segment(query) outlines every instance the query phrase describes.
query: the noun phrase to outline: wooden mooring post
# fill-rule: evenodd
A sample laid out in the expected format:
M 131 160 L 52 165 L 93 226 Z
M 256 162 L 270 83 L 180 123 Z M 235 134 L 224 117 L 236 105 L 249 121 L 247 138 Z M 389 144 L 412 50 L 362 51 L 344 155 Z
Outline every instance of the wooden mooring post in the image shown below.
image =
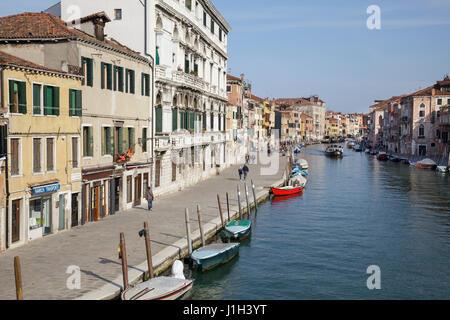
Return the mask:
M 237 189 L 238 204 L 239 210 L 240 220 L 242 220 L 242 210 L 241 205 L 240 192 L 240 188 L 238 184 Z
M 124 233 L 120 233 L 120 248 L 122 264 L 123 282 L 123 289 L 125 290 L 128 286 L 128 269 L 127 264 L 126 247 L 125 242 Z
M 146 246 L 146 251 L 148 267 L 149 279 L 153 278 L 153 271 L 152 258 L 150 240 L 150 236 L 149 232 L 148 223 L 144 221 L 145 242 Z
M 221 227 L 224 227 L 224 221 L 222 209 L 219 195 L 217 194 L 218 205 L 219 207 L 219 212 L 221 220 Z
M 205 246 L 205 239 L 203 231 L 203 227 L 201 215 L 200 207 L 201 206 L 197 205 L 197 210 L 199 225 L 199 230 L 201 238 L 202 244 L 202 246 Z
M 14 259 L 14 266 L 15 280 L 16 292 L 16 296 L 17 300 L 23 300 L 22 280 L 21 273 L 21 267 L 20 260 L 19 256 L 15 256 Z
M 228 218 L 228 222 L 230 222 L 231 221 L 230 214 L 229 200 L 229 196 L 228 192 L 226 192 L 227 208 Z
M 188 250 L 190 256 L 192 253 L 192 248 L 191 235 L 189 219 L 189 211 L 187 207 L 185 210 L 186 229 L 187 234 Z
M 244 183 L 245 189 L 246 200 L 247 206 L 247 215 L 250 216 L 250 211 L 251 213 L 250 206 L 248 196 L 248 187 L 246 182 Z
M 254 198 L 255 210 L 257 213 L 257 203 L 258 205 L 255 191 L 255 186 L 253 182 L 253 180 L 251 180 L 252 186 L 253 196 Z

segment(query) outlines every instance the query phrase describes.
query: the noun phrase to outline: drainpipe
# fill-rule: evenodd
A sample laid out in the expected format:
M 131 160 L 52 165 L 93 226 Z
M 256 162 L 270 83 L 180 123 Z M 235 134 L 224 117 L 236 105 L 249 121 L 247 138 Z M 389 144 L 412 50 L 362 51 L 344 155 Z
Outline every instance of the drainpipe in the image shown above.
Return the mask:
M 9 187 L 8 162 L 8 157 L 7 148 L 8 144 L 6 142 L 5 167 L 5 186 L 6 190 L 5 221 L 5 249 L 9 249 L 9 200 L 10 196 Z M 4 86 L 4 69 L 2 66 L 0 69 L 0 90 L 1 94 L 0 99 L 0 103 L 3 109 L 5 107 Z M 7 141 L 8 126 L 6 125 L 5 135 L 4 139 Z M 4 142 L 2 140 L 0 143 Z

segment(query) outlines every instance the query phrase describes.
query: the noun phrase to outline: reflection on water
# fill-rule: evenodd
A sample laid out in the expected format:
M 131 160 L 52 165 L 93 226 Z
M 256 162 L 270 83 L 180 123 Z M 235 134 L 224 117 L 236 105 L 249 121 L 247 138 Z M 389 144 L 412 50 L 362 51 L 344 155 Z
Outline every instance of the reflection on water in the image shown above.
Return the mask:
M 259 208 L 250 241 L 241 247 L 239 258 L 210 272 L 191 275 L 196 279 L 192 299 L 449 299 L 450 243 L 450 186 L 449 177 L 433 171 L 417 169 L 401 163 L 381 162 L 374 156 L 345 149 L 343 159 L 328 158 L 324 156 L 325 145 L 317 145 L 308 148 L 301 156 L 308 160 L 310 167 L 307 187 L 303 194 L 272 200 Z M 376 264 L 381 268 L 381 290 L 368 290 L 366 286 L 366 267 Z

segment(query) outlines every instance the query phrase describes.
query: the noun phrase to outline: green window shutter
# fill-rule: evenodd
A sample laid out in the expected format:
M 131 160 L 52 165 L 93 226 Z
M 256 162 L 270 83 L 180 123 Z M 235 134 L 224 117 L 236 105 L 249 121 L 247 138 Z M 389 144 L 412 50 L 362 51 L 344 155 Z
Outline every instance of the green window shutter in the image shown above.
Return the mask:
M 123 129 L 121 126 L 119 129 L 118 145 L 119 151 L 118 149 L 118 154 L 119 154 L 123 153 L 124 149 L 123 151 Z
M 87 66 L 87 62 L 85 57 L 81 57 L 81 69 L 84 76 L 82 80 L 82 85 L 84 86 L 86 83 L 87 74 L 84 74 L 85 66 L 86 64 Z
M 185 73 L 189 73 L 189 60 L 185 60 Z
M 51 115 L 53 110 L 53 101 L 54 97 L 53 96 L 53 92 L 52 87 L 46 86 L 44 88 L 44 115 Z
M 105 63 L 103 62 L 101 62 L 101 89 L 105 89 L 105 75 L 104 71 L 105 67 Z
M 42 86 L 38 84 L 33 84 L 33 114 L 37 115 L 40 114 L 41 114 L 41 88 Z
M 130 93 L 135 94 L 135 72 L 134 70 L 130 70 Z
M 156 60 L 155 58 L 156 62 L 156 65 L 160 65 L 160 60 L 158 47 L 156 47 Z
M 76 98 L 75 90 L 69 89 L 69 116 L 75 116 L 75 112 Z
M 145 79 L 145 75 L 143 72 L 141 75 L 141 95 L 144 96 Z
M 184 118 L 185 122 L 184 127 L 187 131 L 189 128 L 189 112 L 187 111 L 185 111 L 185 120 Z
M 162 131 L 162 108 L 156 108 L 156 114 L 155 129 L 157 133 L 163 132 Z
M 102 127 L 101 136 L 101 155 L 105 155 L 107 153 L 106 151 L 105 134 L 106 136 L 107 127 Z
M 119 91 L 123 92 L 124 90 L 124 69 L 121 67 L 119 67 L 118 70 L 118 77 L 119 77 L 118 81 Z
M 10 112 L 13 113 L 14 111 L 14 106 L 13 108 L 14 100 L 15 86 L 16 86 L 15 82 L 13 80 L 9 80 L 9 98 Z
M 54 92 L 54 100 L 53 111 L 53 115 L 57 115 L 57 117 L 60 113 L 60 89 L 59 87 L 55 87 L 53 88 Z
M 142 152 L 147 152 L 147 128 L 143 128 L 142 131 Z
M 146 97 L 147 96 L 150 96 L 150 75 L 146 74 L 145 92 Z
M 27 108 L 26 103 L 27 105 L 26 92 L 26 83 L 24 82 L 18 82 L 19 98 L 19 113 L 26 114 L 27 112 Z
M 93 60 L 91 59 L 87 59 L 87 85 L 93 87 Z
M 82 115 L 82 91 L 80 90 L 75 90 L 76 101 L 75 108 L 75 115 L 81 117 Z
M 113 90 L 116 91 L 117 91 L 117 78 L 118 68 L 119 67 L 115 66 L 113 68 L 114 73 L 113 71 Z
M 112 131 L 110 130 L 114 130 L 112 128 L 108 128 L 107 133 L 107 154 L 112 155 L 114 154 L 114 136 Z
M 112 84 L 113 85 L 112 66 L 111 64 L 106 64 L 107 78 L 107 88 L 108 90 L 112 90 L 113 88 Z
M 93 131 L 93 127 L 88 127 L 88 156 L 92 157 L 93 155 L 94 144 Z
M 180 129 L 184 129 L 184 112 L 181 111 L 179 114 L 180 116 Z
M 129 91 L 129 71 L 127 68 L 125 71 L 125 92 L 128 93 Z
M 135 129 L 133 128 L 129 128 L 129 145 L 128 149 L 131 149 L 135 144 Z
M 172 131 L 176 131 L 178 129 L 177 125 L 178 127 L 178 111 L 175 107 L 173 110 L 172 108 Z
M 195 116 L 194 112 L 190 112 L 189 125 L 189 130 L 194 130 L 195 120 L 194 116 Z
M 124 152 L 128 151 L 129 143 L 129 132 L 128 128 L 124 128 L 123 133 L 122 148 L 123 152 Z

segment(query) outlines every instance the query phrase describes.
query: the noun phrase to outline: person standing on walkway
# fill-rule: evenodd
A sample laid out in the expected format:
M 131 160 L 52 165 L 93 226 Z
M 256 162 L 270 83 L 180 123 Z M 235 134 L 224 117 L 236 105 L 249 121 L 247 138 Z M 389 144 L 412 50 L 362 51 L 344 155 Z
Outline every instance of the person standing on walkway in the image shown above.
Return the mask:
M 146 193 L 146 197 L 148 204 L 148 210 L 152 211 L 152 202 L 154 198 L 152 190 L 150 186 L 147 189 Z
M 243 169 L 241 168 L 239 168 L 238 171 L 239 175 L 239 179 L 242 180 Z
M 247 165 L 245 164 L 243 168 L 242 168 L 244 175 L 244 180 L 246 180 L 247 175 L 249 171 L 249 169 Z

